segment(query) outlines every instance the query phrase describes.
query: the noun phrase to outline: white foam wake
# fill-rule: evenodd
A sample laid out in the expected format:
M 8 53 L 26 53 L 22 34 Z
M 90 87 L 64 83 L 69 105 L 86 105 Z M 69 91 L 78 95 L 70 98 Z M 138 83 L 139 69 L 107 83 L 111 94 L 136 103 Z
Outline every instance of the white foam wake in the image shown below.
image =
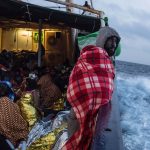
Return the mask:
M 150 100 L 150 79 L 142 77 L 130 77 L 126 75 L 123 76 L 121 75 L 117 77 L 117 91 L 120 105 L 121 117 L 121 124 L 123 132 L 123 139 L 125 147 L 125 150 L 150 150 Z

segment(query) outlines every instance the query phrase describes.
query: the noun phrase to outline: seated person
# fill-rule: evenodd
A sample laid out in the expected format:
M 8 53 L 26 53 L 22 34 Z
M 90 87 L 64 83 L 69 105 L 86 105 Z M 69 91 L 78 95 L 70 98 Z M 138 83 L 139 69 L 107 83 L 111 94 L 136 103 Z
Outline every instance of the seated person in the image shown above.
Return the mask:
M 18 106 L 19 105 L 21 112 L 21 113 L 23 117 L 28 123 L 29 129 L 31 129 L 38 120 L 40 116 L 39 111 L 38 113 L 39 103 L 39 93 L 37 84 L 35 79 L 34 79 L 30 77 L 29 76 L 26 80 L 26 87 L 24 91 L 23 90 L 21 98 L 17 101 Z
M 50 73 L 46 73 L 45 75 L 41 76 L 41 77 L 38 82 L 38 84 L 40 87 L 40 94 L 41 98 L 40 102 L 40 106 L 43 111 L 49 108 L 52 109 L 53 109 L 54 103 L 58 101 L 62 96 L 62 94 L 59 88 L 54 84 L 50 75 Z
M 37 78 L 36 74 L 32 73 L 30 73 L 28 78 L 26 80 L 26 92 L 30 92 L 32 94 L 33 98 L 33 105 L 37 108 L 41 107 L 40 106 L 40 101 L 39 92 L 39 88 L 37 84 L 37 80 L 38 76 Z
M 8 96 L 9 96 L 10 89 L 9 89 L 8 85 L 3 82 L 1 83 L 0 81 L 0 135 L 1 135 L 7 139 L 16 147 L 18 146 L 19 142 L 26 139 L 28 134 L 28 128 L 27 123 L 23 118 L 21 115 L 19 108 Z M 0 145 L 2 146 L 1 143 Z

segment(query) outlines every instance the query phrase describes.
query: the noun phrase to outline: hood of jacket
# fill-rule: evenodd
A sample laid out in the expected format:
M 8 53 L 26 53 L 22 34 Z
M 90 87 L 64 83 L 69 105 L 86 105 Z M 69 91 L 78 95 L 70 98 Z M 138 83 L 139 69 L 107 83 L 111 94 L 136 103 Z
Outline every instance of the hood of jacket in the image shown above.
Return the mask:
M 96 46 L 100 47 L 104 49 L 105 41 L 106 43 L 107 39 L 113 36 L 114 36 L 118 39 L 117 44 L 118 46 L 120 39 L 120 37 L 116 30 L 113 29 L 113 28 L 106 26 L 104 27 L 102 27 L 99 31 L 99 35 L 97 37 L 96 42 Z

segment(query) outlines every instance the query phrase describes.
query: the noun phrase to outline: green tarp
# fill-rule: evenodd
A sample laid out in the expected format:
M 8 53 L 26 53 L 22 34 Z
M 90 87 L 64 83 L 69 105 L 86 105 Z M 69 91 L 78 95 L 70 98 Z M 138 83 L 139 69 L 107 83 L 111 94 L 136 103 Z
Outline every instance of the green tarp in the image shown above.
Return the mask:
M 85 46 L 90 45 L 95 45 L 96 43 L 96 39 L 99 33 L 98 31 L 84 36 L 78 36 L 78 45 L 80 50 L 82 50 Z M 115 55 L 115 56 L 119 56 L 121 52 L 121 47 L 120 42 L 116 50 Z

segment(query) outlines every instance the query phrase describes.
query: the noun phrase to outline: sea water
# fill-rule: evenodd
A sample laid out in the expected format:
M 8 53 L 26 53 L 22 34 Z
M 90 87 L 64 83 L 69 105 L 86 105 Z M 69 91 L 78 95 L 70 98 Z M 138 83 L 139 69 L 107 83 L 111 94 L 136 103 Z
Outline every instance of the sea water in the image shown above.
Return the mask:
M 124 149 L 127 150 L 150 150 L 150 66 L 146 65 L 142 65 L 133 63 L 118 61 L 116 62 L 117 82 L 117 93 L 119 101 L 121 118 L 121 124 L 123 136 Z

